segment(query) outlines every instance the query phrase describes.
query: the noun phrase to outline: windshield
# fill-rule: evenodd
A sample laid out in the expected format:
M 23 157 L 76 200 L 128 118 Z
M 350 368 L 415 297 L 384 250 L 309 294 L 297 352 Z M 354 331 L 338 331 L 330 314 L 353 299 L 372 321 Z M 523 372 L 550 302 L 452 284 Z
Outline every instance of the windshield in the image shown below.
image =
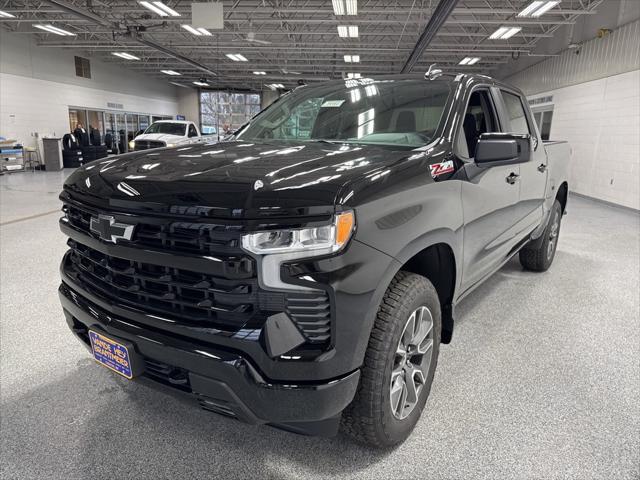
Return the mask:
M 275 140 L 292 141 L 333 141 L 350 143 L 387 145 L 402 148 L 413 148 L 423 146 L 432 140 L 438 128 L 450 91 L 451 81 L 401 80 L 389 80 L 377 81 L 365 78 L 301 88 L 278 101 L 275 105 L 256 117 L 236 137 L 246 141 Z
M 157 123 L 154 123 L 145 130 L 144 134 L 167 134 L 179 136 L 185 136 L 186 130 L 186 124 L 180 123 L 161 122 Z

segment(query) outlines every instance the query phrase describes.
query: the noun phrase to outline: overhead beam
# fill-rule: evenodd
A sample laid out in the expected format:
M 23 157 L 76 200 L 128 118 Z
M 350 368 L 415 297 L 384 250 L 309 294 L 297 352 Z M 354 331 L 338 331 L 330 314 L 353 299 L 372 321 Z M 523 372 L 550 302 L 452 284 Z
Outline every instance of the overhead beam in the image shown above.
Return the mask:
M 255 15 L 259 14 L 272 16 L 275 12 L 288 15 L 297 15 L 303 17 L 308 17 L 317 14 L 321 14 L 331 11 L 328 9 L 298 8 L 294 9 L 285 8 L 272 9 L 264 8 L 256 9 L 236 7 L 234 13 L 240 15 Z M 461 7 L 454 9 L 452 15 L 463 15 L 467 14 L 476 15 L 516 15 L 521 9 L 507 8 L 487 8 Z M 406 9 L 390 7 L 386 7 L 383 9 L 369 9 L 365 7 L 359 7 L 358 11 L 360 15 L 378 15 L 382 16 L 395 15 L 402 15 L 406 16 Z M 96 3 L 94 10 L 103 13 L 109 13 L 114 10 L 124 13 L 146 13 L 145 9 L 141 7 L 140 8 L 122 7 L 115 4 L 105 8 Z M 594 11 L 577 9 L 568 9 L 556 8 L 546 13 L 547 16 L 580 15 L 593 15 L 598 12 Z M 44 14 L 61 13 L 65 11 L 64 9 L 10 8 L 4 10 L 14 14 L 29 13 L 40 13 Z M 179 12 L 181 11 L 186 15 L 190 14 L 190 9 L 182 9 L 175 7 Z
M 82 9 L 78 7 L 70 5 L 58 0 L 43 0 L 49 4 L 55 6 L 59 8 L 66 13 L 73 15 L 77 17 L 81 17 L 86 20 L 107 27 L 115 29 L 119 28 L 118 25 L 111 22 L 99 16 L 88 10 Z
M 217 76 L 217 73 L 212 70 L 204 65 L 198 62 L 175 51 L 162 46 L 152 41 L 145 39 L 140 36 L 134 36 L 135 40 L 139 43 L 145 45 L 154 49 L 168 56 L 176 59 L 182 62 L 190 65 L 210 75 Z
M 103 26 L 112 28 L 114 32 L 123 33 L 118 24 L 109 21 L 102 18 L 90 11 L 85 9 L 70 5 L 58 0 L 43 0 L 47 3 L 62 9 L 66 12 L 80 18 Z M 213 71 L 204 65 L 181 54 L 158 44 L 152 41 L 144 39 L 140 34 L 131 34 L 127 33 L 129 37 L 139 43 L 150 47 L 182 62 L 190 65 L 210 75 L 218 75 Z
M 478 18 L 449 18 L 445 21 L 445 25 L 501 25 L 528 26 L 551 25 L 571 25 L 576 23 L 576 17 L 570 20 L 562 19 L 511 19 L 507 20 Z M 381 19 L 373 19 L 356 18 L 348 20 L 348 24 L 367 26 L 372 24 L 396 26 L 400 23 L 410 25 L 419 25 L 423 23 L 419 20 Z M 286 24 L 315 25 L 341 25 L 346 21 L 330 18 L 287 18 Z M 269 17 L 261 17 L 251 21 L 264 25 L 282 25 L 282 20 Z M 1 18 L 0 23 L 40 21 L 42 19 L 30 18 Z M 171 24 L 177 24 L 184 22 L 184 18 L 178 17 L 163 17 L 162 21 Z M 248 24 L 248 20 L 242 19 L 225 19 L 225 23 L 244 26 Z M 56 20 L 68 23 L 91 22 L 93 20 L 83 19 L 72 19 L 62 18 Z M 305 31 L 293 31 L 294 34 L 301 34 Z M 46 2 L 55 0 L 42 0 Z M 144 20 L 139 23 L 144 24 Z
M 430 43 L 436 35 L 439 29 L 442 27 L 457 4 L 458 0 L 440 0 L 424 30 L 420 36 L 412 52 L 402 68 L 400 73 L 408 73 L 418 61 Z

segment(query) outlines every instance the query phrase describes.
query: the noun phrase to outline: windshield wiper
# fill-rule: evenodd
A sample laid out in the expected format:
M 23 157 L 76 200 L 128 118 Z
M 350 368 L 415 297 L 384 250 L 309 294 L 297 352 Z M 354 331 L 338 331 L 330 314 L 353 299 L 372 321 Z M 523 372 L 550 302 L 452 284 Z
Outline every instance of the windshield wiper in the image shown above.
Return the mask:
M 341 144 L 346 143 L 345 141 L 341 140 L 336 140 L 316 139 L 311 139 L 307 141 L 309 142 L 324 143 L 335 145 L 336 144 Z

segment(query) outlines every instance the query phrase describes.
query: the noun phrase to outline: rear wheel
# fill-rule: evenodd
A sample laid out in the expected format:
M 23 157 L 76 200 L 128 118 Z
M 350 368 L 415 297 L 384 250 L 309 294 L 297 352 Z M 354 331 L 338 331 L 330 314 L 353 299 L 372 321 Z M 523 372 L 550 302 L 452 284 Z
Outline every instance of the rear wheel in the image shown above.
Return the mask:
M 429 393 L 436 366 L 440 343 L 441 317 L 439 300 L 434 287 L 427 279 L 419 275 L 402 271 L 394 277 L 383 298 L 374 324 L 361 373 L 361 380 L 354 400 L 343 414 L 343 430 L 358 441 L 377 447 L 391 446 L 406 439 L 418 421 Z
M 562 208 L 559 201 L 556 199 L 549 216 L 549 220 L 542 237 L 541 241 L 534 241 L 535 247 L 525 246 L 519 253 L 519 257 L 521 265 L 528 270 L 537 271 L 546 271 L 551 265 L 555 256 L 561 223 L 562 213 Z

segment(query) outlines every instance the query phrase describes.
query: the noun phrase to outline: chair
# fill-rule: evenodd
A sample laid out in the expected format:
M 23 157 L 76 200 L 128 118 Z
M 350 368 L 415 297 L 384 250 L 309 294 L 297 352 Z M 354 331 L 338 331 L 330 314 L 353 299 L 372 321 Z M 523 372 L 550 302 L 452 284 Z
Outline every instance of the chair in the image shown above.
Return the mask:
M 41 167 L 42 163 L 39 152 L 36 148 L 30 147 L 23 147 L 23 157 L 24 169 L 31 168 L 34 173 L 37 167 Z

